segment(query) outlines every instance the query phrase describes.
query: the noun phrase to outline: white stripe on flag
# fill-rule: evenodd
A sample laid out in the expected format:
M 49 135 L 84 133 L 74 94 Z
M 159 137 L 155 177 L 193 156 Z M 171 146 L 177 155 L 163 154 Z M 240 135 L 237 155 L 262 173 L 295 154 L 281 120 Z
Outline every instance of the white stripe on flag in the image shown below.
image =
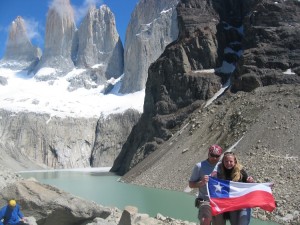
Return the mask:
M 272 184 L 270 183 L 250 183 L 234 182 L 230 181 L 230 186 L 229 197 L 239 197 L 254 191 L 263 191 L 268 192 L 272 194 L 271 188 L 270 188 Z

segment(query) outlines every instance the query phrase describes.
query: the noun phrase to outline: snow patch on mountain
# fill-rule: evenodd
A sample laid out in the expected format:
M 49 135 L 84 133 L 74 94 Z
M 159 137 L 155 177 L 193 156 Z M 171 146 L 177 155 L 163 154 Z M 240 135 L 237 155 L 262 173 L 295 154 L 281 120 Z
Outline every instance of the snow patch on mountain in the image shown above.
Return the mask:
M 34 76 L 27 75 L 27 71 L 17 70 L 13 70 L 5 68 L 0 68 L 0 77 L 4 77 L 7 81 L 6 85 L 1 86 L 0 91 L 0 108 L 3 109 L 14 112 L 24 111 L 49 114 L 51 118 L 52 116 L 62 117 L 73 117 L 96 118 L 102 116 L 106 117 L 108 114 L 121 113 L 130 108 L 142 112 L 145 92 L 144 90 L 129 94 L 119 94 L 118 90 L 120 86 L 121 78 L 108 80 L 108 82 L 115 86 L 109 94 L 105 95 L 102 93 L 106 85 L 100 85 L 95 88 L 88 89 L 80 88 L 71 92 L 67 90 L 69 84 L 68 80 L 70 77 L 79 75 L 84 71 L 81 69 L 74 69 L 64 77 L 60 77 L 55 80 L 45 82 L 36 80 Z M 39 71 L 39 76 L 46 76 L 55 72 L 50 68 L 44 68 Z

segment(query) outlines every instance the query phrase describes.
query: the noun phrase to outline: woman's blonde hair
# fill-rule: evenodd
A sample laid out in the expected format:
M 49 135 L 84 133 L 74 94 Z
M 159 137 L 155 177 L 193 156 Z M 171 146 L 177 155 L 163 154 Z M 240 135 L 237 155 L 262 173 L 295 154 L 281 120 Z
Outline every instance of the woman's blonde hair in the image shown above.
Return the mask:
M 224 165 L 224 161 L 226 157 L 233 156 L 235 161 L 235 166 L 234 166 L 230 177 L 232 181 L 236 181 L 236 182 L 241 180 L 242 178 L 241 169 L 242 171 L 243 166 L 239 163 L 237 158 L 233 152 L 225 152 L 223 158 L 222 157 L 221 171 L 220 178 L 225 179 L 226 179 L 225 174 L 225 169 L 226 169 Z

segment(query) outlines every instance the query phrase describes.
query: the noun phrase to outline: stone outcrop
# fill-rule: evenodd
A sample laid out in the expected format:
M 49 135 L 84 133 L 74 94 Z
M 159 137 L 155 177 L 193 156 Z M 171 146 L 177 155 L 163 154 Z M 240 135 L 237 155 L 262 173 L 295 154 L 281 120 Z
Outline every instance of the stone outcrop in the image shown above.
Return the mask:
M 45 44 L 43 54 L 39 63 L 35 69 L 36 72 L 43 67 L 48 67 L 56 69 L 56 75 L 63 74 L 69 71 L 74 68 L 74 64 L 71 58 L 72 44 L 75 33 L 76 28 L 74 18 L 74 12 L 69 0 L 55 0 L 50 7 L 47 16 L 46 28 L 45 37 Z
M 123 68 L 124 64 L 123 55 L 124 52 L 122 43 L 116 29 L 115 17 L 108 7 L 106 5 L 102 5 L 99 9 L 94 8 L 96 7 L 91 7 L 82 22 L 77 32 L 78 38 L 78 42 L 76 47 L 77 51 L 76 56 L 74 56 L 75 65 L 78 67 L 90 68 L 95 65 L 100 64 L 99 66 L 102 67 L 103 72 L 106 78 L 109 79 L 112 77 L 116 78 L 120 76 L 123 72 Z
M 179 0 L 162 0 L 158 1 L 152 0 L 140 0 L 131 16 L 131 19 L 127 28 L 124 58 L 125 65 L 124 66 L 124 76 L 120 92 L 123 93 L 129 93 L 141 90 L 145 88 L 148 75 L 148 69 L 151 63 L 155 61 L 163 51 L 168 44 L 177 39 L 178 34 L 177 15 L 175 8 Z
M 18 16 L 12 23 L 10 27 L 8 40 L 7 40 L 5 52 L 4 56 L 0 63 L 3 66 L 15 69 L 25 69 L 30 70 L 36 65 L 39 60 L 41 56 L 41 51 L 38 47 L 33 46 L 28 36 L 25 22 L 22 17 Z
M 111 167 L 114 161 L 119 154 L 123 145 L 131 131 L 133 125 L 137 123 L 140 117 L 140 113 L 134 110 L 130 109 L 121 114 L 112 114 L 105 118 L 100 118 L 97 123 L 96 131 L 95 136 L 95 141 L 93 145 L 90 162 L 92 167 Z
M 271 1 L 256 1 L 251 6 L 252 11 L 248 15 L 243 22 L 245 33 L 242 43 L 244 51 L 243 57 L 238 64 L 238 68 L 233 80 L 233 91 L 251 91 L 258 87 L 276 84 L 289 84 L 300 83 L 300 49 L 299 45 L 300 39 L 300 5 L 299 1 L 286 1 L 282 0 L 275 3 Z
M 22 206 L 22 212 L 26 215 L 30 215 L 36 219 L 37 224 L 44 225 L 67 225 L 82 224 L 91 221 L 96 218 L 101 218 L 106 219 L 111 213 L 110 209 L 99 205 L 94 202 L 91 202 L 72 195 L 49 185 L 44 185 L 35 181 L 27 180 L 22 180 L 20 181 L 8 186 L 1 190 L 1 197 L 0 204 L 2 205 L 6 204 L 7 200 L 13 198 Z
M 0 147 L 1 151 L 22 162 L 29 160 L 39 165 L 54 168 L 73 168 L 90 167 L 89 159 L 91 155 L 91 151 L 95 137 L 95 129 L 97 122 L 96 118 L 87 119 L 85 118 L 67 118 L 51 117 L 45 114 L 28 113 L 24 112 L 16 113 L 4 111 L 0 111 L 1 115 L 0 128 L 1 132 Z
M 158 145 L 172 136 L 172 130 L 174 131 L 192 111 L 202 104 L 221 88 L 221 78 L 215 74 L 196 72 L 200 69 L 216 68 L 219 62 L 218 55 L 218 47 L 217 26 L 219 22 L 218 14 L 211 4 L 204 1 L 199 2 L 195 1 L 191 1 L 191 3 L 179 3 L 177 7 L 179 32 L 179 39 L 168 46 L 158 60 L 150 66 L 146 89 L 146 94 L 144 104 L 144 111 L 140 121 L 133 129 L 119 156 L 116 160 L 112 170 L 122 175 L 156 149 Z
M 129 110 L 121 114 L 115 114 L 111 115 L 107 118 L 69 118 L 51 117 L 46 114 L 39 114 L 27 112 L 22 112 L 16 113 L 0 110 L 0 134 L 0 149 L 1 153 L 0 162 L 10 168 L 16 166 L 15 170 L 34 169 L 39 169 L 44 167 L 57 168 L 70 168 L 99 167 L 111 167 L 121 148 L 129 134 L 131 129 L 140 117 L 140 113 L 134 110 Z

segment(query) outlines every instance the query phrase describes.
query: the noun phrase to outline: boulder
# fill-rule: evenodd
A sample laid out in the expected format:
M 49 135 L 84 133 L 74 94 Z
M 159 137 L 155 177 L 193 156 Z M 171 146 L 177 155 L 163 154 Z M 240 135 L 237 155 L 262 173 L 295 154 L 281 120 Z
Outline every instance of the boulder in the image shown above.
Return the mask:
M 49 185 L 45 185 L 29 179 L 30 180 L 22 180 L 12 184 L 2 189 L 0 196 L 1 197 L 0 204 L 3 205 L 8 201 L 6 200 L 13 198 L 21 205 L 21 209 L 25 216 L 30 216 L 34 217 L 39 225 L 69 225 L 80 224 L 86 221 L 93 221 L 96 217 L 106 219 L 111 213 L 110 209 L 99 205 L 94 202 L 89 201 L 80 198 L 58 189 Z

